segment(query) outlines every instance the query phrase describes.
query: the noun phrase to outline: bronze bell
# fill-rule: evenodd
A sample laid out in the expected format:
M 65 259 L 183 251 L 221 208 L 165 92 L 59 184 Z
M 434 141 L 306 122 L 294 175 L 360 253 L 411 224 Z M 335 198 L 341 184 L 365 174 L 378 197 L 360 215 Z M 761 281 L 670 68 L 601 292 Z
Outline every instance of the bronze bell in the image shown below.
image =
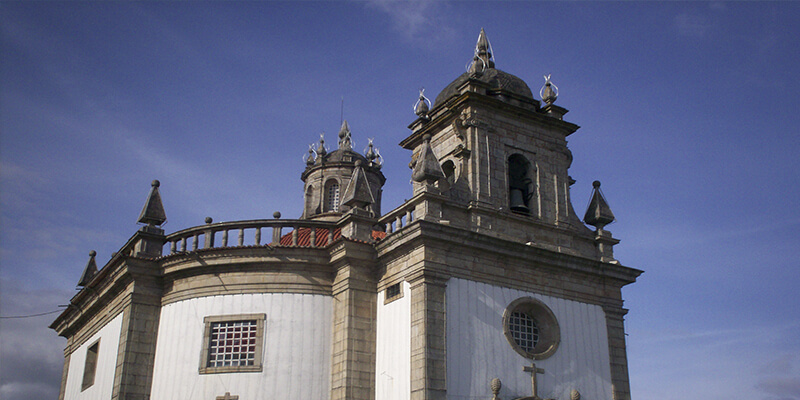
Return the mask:
M 516 188 L 512 188 L 510 191 L 510 207 L 511 211 L 515 212 L 528 214 L 531 211 L 525 203 L 524 194 L 522 189 Z

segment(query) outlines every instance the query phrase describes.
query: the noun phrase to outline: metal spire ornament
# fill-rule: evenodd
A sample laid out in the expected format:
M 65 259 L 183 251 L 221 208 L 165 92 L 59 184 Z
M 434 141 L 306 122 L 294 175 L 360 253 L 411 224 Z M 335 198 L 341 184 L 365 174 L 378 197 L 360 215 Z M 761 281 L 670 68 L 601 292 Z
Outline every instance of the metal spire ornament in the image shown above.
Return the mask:
M 414 112 L 418 117 L 425 119 L 429 119 L 428 115 L 429 109 L 430 111 L 431 104 L 430 100 L 424 95 L 424 87 L 419 90 L 419 97 L 417 101 L 413 106 Z
M 548 105 L 552 105 L 556 100 L 558 96 L 558 87 L 552 83 L 550 79 L 551 75 L 549 74 L 544 76 L 545 81 L 545 85 L 540 89 L 540 96 L 544 102 Z

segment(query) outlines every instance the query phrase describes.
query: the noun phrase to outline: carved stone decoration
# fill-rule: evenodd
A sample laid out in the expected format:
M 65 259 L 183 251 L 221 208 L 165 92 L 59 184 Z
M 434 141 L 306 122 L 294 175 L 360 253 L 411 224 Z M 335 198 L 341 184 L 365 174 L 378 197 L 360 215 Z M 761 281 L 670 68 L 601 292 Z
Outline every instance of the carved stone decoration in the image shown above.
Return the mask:
M 492 400 L 500 400 L 499 396 L 499 392 L 502 387 L 501 379 L 497 378 L 493 378 L 495 379 L 492 379 L 490 385 L 492 392 L 493 395 Z
M 572 389 L 570 393 L 570 399 L 573 400 L 579 400 L 581 399 L 581 395 L 579 391 L 576 389 Z

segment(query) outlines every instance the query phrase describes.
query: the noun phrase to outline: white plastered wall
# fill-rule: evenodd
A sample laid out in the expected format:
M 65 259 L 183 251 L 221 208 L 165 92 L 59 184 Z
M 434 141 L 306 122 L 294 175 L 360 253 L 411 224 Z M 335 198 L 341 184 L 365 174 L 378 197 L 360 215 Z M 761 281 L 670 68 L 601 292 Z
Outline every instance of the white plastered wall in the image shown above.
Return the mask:
M 537 368 L 542 368 L 546 371 L 538 376 L 538 397 L 568 400 L 572 389 L 579 390 L 583 399 L 612 400 L 612 394 L 609 352 L 605 314 L 600 306 L 459 279 L 450 279 L 447 285 L 447 397 L 451 400 L 462 399 L 491 398 L 490 380 L 497 377 L 503 382 L 499 398 L 508 399 L 531 395 L 531 373 L 523 371 L 523 366 L 530 366 L 533 361 L 523 357 L 512 348 L 504 335 L 502 319 L 504 311 L 511 302 L 521 297 L 533 297 L 545 303 L 556 316 L 561 332 L 561 341 L 557 351 L 550 358 L 535 361 Z
M 410 285 L 406 282 L 401 282 L 403 296 L 384 305 L 385 290 L 378 293 L 377 302 L 376 368 L 376 400 L 406 400 L 410 398 L 410 340 Z
M 110 399 L 112 395 L 118 350 L 123 317 L 123 313 L 120 313 L 71 354 L 65 390 L 65 400 L 103 400 Z M 82 391 L 82 386 L 87 349 L 99 340 L 94 384 Z
M 332 297 L 323 295 L 280 293 L 259 293 L 201 297 L 169 304 L 162 308 L 159 325 L 151 400 L 213 399 L 228 392 L 242 399 L 261 400 L 284 398 L 326 399 L 330 397 L 330 384 L 332 312 Z M 263 371 L 249 372 L 202 374 L 198 373 L 205 326 L 204 321 L 205 316 L 248 314 L 266 313 L 263 352 Z

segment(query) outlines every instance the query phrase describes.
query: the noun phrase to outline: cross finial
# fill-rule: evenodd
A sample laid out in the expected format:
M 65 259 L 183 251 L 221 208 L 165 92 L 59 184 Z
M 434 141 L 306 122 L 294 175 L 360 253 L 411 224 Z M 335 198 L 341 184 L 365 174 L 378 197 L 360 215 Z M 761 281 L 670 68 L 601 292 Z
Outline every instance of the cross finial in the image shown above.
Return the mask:
M 542 374 L 546 371 L 544 369 L 536 367 L 535 363 L 532 363 L 530 367 L 526 366 L 523 366 L 523 371 L 531 373 L 531 383 L 532 397 L 535 399 L 541 399 L 537 393 L 537 374 Z
M 237 395 L 231 395 L 230 392 L 226 392 L 224 396 L 218 396 L 217 395 L 216 400 L 238 400 L 239 396 Z

